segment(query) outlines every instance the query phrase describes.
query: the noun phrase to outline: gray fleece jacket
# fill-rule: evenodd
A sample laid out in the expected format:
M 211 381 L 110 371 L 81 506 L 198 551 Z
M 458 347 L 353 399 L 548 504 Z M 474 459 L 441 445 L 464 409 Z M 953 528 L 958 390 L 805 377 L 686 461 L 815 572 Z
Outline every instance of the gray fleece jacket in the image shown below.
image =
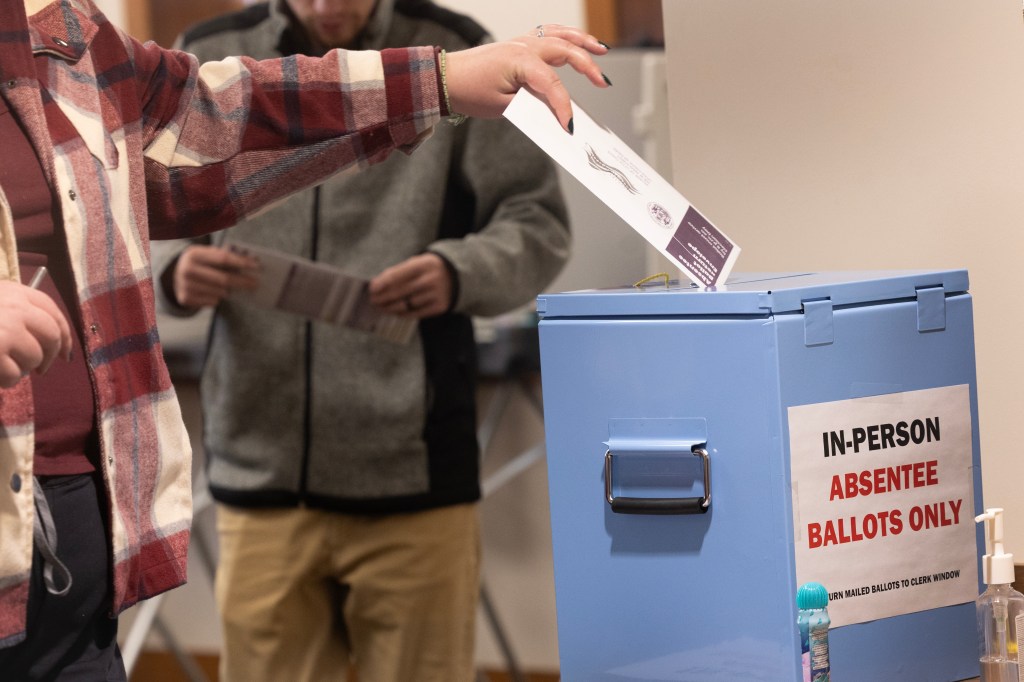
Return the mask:
M 367 279 L 389 266 L 428 249 L 444 258 L 455 278 L 456 290 L 449 313 L 420 322 L 417 338 L 409 345 L 393 344 L 358 331 L 225 300 L 215 312 L 201 384 L 205 444 L 212 495 L 221 502 L 247 507 L 303 505 L 349 512 L 402 512 L 476 500 L 479 496 L 475 401 L 475 350 L 469 316 L 499 315 L 529 301 L 554 279 L 568 256 L 570 243 L 566 211 L 552 164 L 538 148 L 505 120 L 471 120 L 460 126 L 442 125 L 411 155 L 394 154 L 383 163 L 355 175 L 335 178 L 215 237 L 215 243 L 248 242 L 332 264 Z M 261 58 L 309 52 L 308 42 L 290 23 L 283 4 L 257 5 L 194 27 L 184 35 L 180 45 L 204 61 L 240 54 Z M 413 45 L 438 45 L 454 51 L 489 39 L 475 22 L 424 0 L 380 0 L 359 47 L 372 49 Z M 185 243 L 159 249 L 154 262 L 165 310 L 186 314 L 173 300 L 168 274 Z

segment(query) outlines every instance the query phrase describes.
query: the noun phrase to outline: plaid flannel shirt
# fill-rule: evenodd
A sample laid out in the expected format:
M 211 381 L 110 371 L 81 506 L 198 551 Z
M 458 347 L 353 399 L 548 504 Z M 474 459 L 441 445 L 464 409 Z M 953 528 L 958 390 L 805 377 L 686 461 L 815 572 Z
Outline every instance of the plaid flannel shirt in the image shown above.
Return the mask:
M 114 613 L 185 582 L 191 511 L 191 450 L 157 336 L 149 252 L 149 239 L 188 237 L 231 225 L 275 201 L 343 169 L 355 170 L 383 159 L 396 148 L 409 151 L 428 136 L 445 111 L 440 96 L 434 48 L 419 48 L 365 52 L 334 51 L 322 60 L 296 57 L 260 62 L 238 57 L 201 66 L 193 56 L 134 41 L 109 23 L 90 0 L 61 0 L 47 4 L 27 19 L 21 2 L 0 2 L 0 93 L 18 116 L 39 156 L 61 217 L 76 283 L 86 361 L 92 378 L 100 432 L 103 474 L 111 505 Z M 31 382 L 24 380 L 11 389 L 0 389 L 0 647 L 23 641 L 34 522 L 32 468 L 34 442 Z M 0 187 L 0 278 L 19 278 L 12 216 Z M 27 7 L 43 5 L 37 0 L 24 0 Z

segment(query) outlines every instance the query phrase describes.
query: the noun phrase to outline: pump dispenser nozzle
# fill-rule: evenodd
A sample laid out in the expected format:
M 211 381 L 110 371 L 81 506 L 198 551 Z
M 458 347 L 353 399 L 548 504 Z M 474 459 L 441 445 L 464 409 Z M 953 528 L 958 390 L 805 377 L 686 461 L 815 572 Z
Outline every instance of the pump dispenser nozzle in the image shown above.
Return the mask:
M 986 553 L 983 557 L 983 576 L 985 584 L 1012 584 L 1015 578 L 1014 569 L 1013 555 L 1003 551 L 1003 508 L 988 508 L 985 512 L 975 518 L 976 522 L 985 522 L 986 530 Z

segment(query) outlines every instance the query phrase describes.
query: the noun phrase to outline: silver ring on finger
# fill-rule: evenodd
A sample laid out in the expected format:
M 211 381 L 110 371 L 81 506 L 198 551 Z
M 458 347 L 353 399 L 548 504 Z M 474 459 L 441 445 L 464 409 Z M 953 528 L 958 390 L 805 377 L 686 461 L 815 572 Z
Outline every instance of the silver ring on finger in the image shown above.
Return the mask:
M 543 24 L 541 24 L 536 26 L 536 37 L 541 38 L 543 38 L 545 34 Z

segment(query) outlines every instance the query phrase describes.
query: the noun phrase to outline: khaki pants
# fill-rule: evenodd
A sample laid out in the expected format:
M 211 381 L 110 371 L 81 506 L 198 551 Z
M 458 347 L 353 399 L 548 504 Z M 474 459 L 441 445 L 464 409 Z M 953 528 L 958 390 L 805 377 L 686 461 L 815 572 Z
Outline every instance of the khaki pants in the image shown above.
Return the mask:
M 293 682 L 344 681 L 349 663 L 357 668 L 360 682 L 470 682 L 473 678 L 475 618 L 479 587 L 479 524 L 477 504 L 466 504 L 413 513 L 381 516 L 357 516 L 305 509 L 252 510 L 218 505 L 218 527 L 221 557 L 216 579 L 216 598 L 222 621 L 224 640 L 221 675 L 226 682 Z

